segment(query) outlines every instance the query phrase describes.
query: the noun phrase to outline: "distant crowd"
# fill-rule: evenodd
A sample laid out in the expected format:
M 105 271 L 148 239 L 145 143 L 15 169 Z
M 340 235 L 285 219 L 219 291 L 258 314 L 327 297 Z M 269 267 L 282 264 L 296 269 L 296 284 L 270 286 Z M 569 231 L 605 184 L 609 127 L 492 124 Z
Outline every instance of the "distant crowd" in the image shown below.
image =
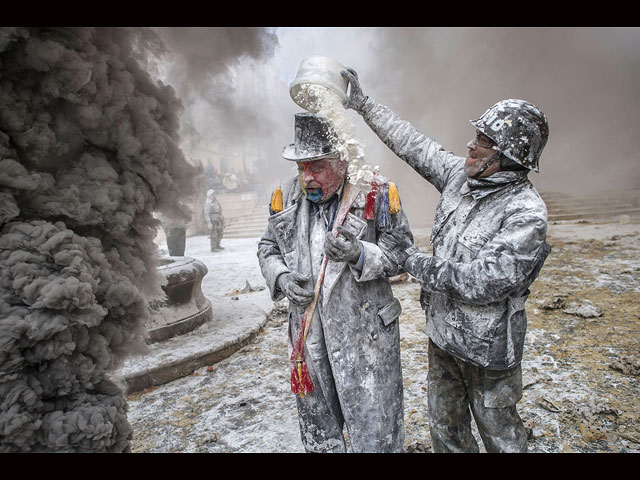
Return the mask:
M 250 178 L 231 172 L 220 173 L 210 164 L 206 166 L 205 170 L 207 185 L 207 189 L 212 189 L 217 193 L 240 193 L 252 191 L 254 190 L 252 186 L 256 183 L 256 179 Z M 248 177 L 253 177 L 253 174 L 248 174 Z

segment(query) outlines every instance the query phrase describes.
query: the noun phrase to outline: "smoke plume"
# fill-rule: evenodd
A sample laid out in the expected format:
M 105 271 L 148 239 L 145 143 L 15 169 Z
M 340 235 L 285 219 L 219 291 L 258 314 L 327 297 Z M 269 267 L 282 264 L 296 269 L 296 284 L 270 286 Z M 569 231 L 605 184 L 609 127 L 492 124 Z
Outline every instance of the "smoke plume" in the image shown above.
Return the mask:
M 256 134 L 263 124 L 274 121 L 271 116 L 263 114 L 264 99 L 257 96 L 248 99 L 239 94 L 243 86 L 255 91 L 260 76 L 253 73 L 260 63 L 272 56 L 278 44 L 277 36 L 271 29 L 258 27 L 154 27 L 164 45 L 165 73 L 168 82 L 175 87 L 185 106 L 181 129 L 185 143 L 193 149 L 195 155 L 202 156 L 199 152 L 203 144 L 218 147 L 218 152 L 242 150 L 242 143 L 256 142 Z M 248 70 L 239 75 L 238 68 L 249 65 Z M 201 158 L 206 162 L 211 158 Z
M 158 224 L 152 215 L 153 210 L 175 218 L 191 216 L 185 201 L 193 192 L 201 169 L 188 164 L 178 144 L 179 117 L 181 106 L 172 87 L 154 81 L 145 69 L 145 50 L 158 50 L 162 44 L 154 32 L 143 29 L 111 28 L 0 28 L 0 452 L 127 452 L 132 432 L 126 417 L 127 407 L 122 390 L 109 376 L 129 353 L 144 348 L 148 298 L 161 294 L 154 239 Z

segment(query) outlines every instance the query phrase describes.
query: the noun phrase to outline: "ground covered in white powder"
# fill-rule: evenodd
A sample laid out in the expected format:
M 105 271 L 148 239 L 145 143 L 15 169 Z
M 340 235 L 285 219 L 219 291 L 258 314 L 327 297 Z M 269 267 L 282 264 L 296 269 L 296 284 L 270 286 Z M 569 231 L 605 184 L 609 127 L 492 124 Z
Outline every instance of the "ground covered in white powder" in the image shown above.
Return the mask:
M 553 250 L 532 291 L 527 307 L 529 323 L 523 365 L 524 395 L 518 409 L 530 431 L 530 452 L 640 452 L 640 223 L 615 223 L 561 222 L 550 225 L 548 238 Z M 289 390 L 289 367 L 286 342 L 286 320 L 284 305 L 275 305 L 274 311 L 261 333 L 252 343 L 221 362 L 200 368 L 194 374 L 162 386 L 128 396 L 130 421 L 134 429 L 133 452 L 301 452 L 294 397 Z M 404 306 L 400 320 L 405 402 L 406 452 L 431 452 L 425 397 L 427 388 L 427 339 L 423 332 L 424 315 L 418 303 L 419 284 L 405 278 L 398 278 L 392 287 Z M 210 269 L 202 288 L 215 305 L 216 296 L 231 296 L 248 283 L 252 287 L 262 285 L 255 252 L 258 239 L 222 240 L 227 250 L 218 254 L 209 254 L 207 237 L 190 237 L 187 241 L 187 254 L 201 259 Z M 427 252 L 428 231 L 416 231 L 417 244 Z M 265 295 L 263 289 L 250 295 Z

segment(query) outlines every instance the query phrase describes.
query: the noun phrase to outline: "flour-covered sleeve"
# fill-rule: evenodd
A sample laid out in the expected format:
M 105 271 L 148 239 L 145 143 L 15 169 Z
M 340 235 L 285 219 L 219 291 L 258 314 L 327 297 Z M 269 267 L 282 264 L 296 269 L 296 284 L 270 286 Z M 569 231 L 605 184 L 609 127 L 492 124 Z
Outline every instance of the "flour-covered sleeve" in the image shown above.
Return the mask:
M 349 265 L 356 281 L 360 282 L 398 275 L 405 271 L 395 261 L 385 255 L 376 242 L 362 241 L 363 251 L 361 258 L 361 269 Z M 397 232 L 409 242 L 413 243 L 413 235 L 410 229 L 408 220 L 402 208 L 398 213 L 391 215 L 391 227 L 388 231 L 393 231 Z M 376 239 L 383 232 L 376 231 Z
M 534 280 L 549 252 L 550 248 L 546 242 L 546 217 L 533 217 L 525 211 L 520 211 L 506 218 L 502 229 L 480 249 L 476 259 L 466 263 L 456 262 L 438 257 L 419 254 L 411 255 L 404 264 L 406 270 L 420 281 L 427 290 L 446 294 L 453 299 L 469 304 L 486 304 L 503 300 L 510 296 L 520 295 Z
M 452 169 L 459 165 L 460 158 L 445 150 L 439 143 L 420 132 L 410 123 L 402 119 L 387 107 L 380 104 L 369 97 L 366 101 L 361 113 L 366 123 L 389 148 L 424 178 L 434 185 L 442 193 Z
M 279 247 L 275 239 L 272 223 L 270 221 L 265 233 L 258 244 L 257 254 L 262 274 L 270 291 L 271 297 L 273 301 L 278 301 L 284 298 L 284 294 L 277 285 L 277 279 L 281 274 L 291 272 L 286 265 Z

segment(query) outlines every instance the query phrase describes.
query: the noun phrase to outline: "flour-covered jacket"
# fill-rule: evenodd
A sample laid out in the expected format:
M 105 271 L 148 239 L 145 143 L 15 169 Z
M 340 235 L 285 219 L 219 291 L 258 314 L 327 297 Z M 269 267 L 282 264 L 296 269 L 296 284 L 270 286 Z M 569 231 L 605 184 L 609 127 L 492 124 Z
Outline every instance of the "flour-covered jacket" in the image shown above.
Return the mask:
M 223 219 L 221 207 L 217 199 L 213 197 L 207 197 L 205 202 L 204 213 L 205 220 L 207 224 L 208 228 L 212 228 L 214 224 L 220 223 Z
M 362 117 L 387 146 L 438 189 L 441 195 L 432 227 L 431 240 L 434 257 L 416 256 L 414 265 L 407 264 L 407 269 L 419 279 L 423 287 L 423 305 L 427 312 L 426 334 L 439 346 L 457 357 L 483 367 L 496 370 L 511 368 L 521 362 L 526 328 L 525 302 L 530 292 L 528 288 L 537 276 L 550 250 L 546 242 L 547 214 L 546 206 L 524 172 L 502 171 L 484 179 L 473 180 L 467 177 L 463 170 L 465 159 L 446 151 L 435 141 L 427 137 L 387 108 L 368 98 Z
M 402 307 L 393 294 L 387 277 L 403 273 L 396 263 L 387 258 L 376 244 L 380 232 L 376 226 L 376 220 L 365 220 L 365 193 L 359 193 L 343 225 L 361 240 L 364 251 L 360 270 L 348 263 L 328 261 L 321 293 L 305 347 L 305 356 L 318 391 L 333 391 L 333 381 L 340 403 L 332 406 L 344 415 L 353 442 L 362 443 L 357 447 L 362 451 L 401 451 L 403 439 L 403 398 L 398 319 Z M 257 252 L 261 269 L 274 302 L 285 297 L 276 282 L 279 275 L 286 272 L 297 272 L 318 275 L 311 265 L 309 229 L 312 203 L 302 194 L 297 175 L 283 184 L 283 210 L 269 217 L 267 230 L 259 244 Z M 289 354 L 296 339 L 304 308 L 289 303 Z M 413 239 L 405 214 L 401 211 L 392 215 L 389 230 L 402 231 L 409 239 Z M 312 289 L 316 279 L 313 275 L 306 286 Z

